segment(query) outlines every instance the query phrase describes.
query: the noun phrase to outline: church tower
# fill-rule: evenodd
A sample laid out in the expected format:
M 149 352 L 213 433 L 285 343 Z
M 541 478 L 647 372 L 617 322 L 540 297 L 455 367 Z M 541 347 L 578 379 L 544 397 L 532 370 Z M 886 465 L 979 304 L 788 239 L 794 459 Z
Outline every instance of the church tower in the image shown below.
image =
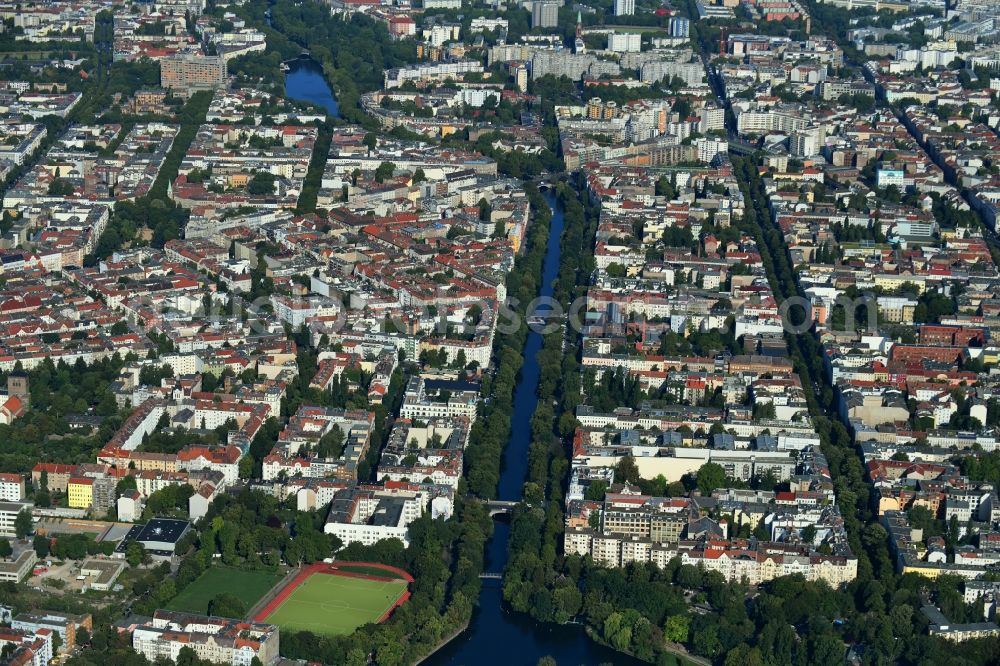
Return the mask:
M 7 382 L 8 396 L 15 396 L 21 399 L 26 409 L 30 400 L 30 395 L 28 377 L 25 372 L 15 370 L 8 375 Z

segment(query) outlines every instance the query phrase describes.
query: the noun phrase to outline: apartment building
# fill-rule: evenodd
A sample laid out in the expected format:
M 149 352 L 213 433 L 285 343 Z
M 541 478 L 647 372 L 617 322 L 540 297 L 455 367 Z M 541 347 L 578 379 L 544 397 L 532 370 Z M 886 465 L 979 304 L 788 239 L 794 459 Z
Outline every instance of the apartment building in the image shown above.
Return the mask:
M 231 619 L 157 610 L 150 621 L 136 627 L 132 632 L 132 648 L 151 661 L 163 659 L 175 660 L 181 649 L 187 647 L 193 650 L 199 658 L 216 663 L 237 666 L 248 666 L 255 658 L 265 666 L 271 666 L 279 661 L 279 629 L 272 625 L 245 622 Z
M 0 628 L 0 651 L 6 656 L 5 663 L 17 666 L 45 666 L 53 659 L 53 633 L 47 629 L 41 629 L 36 632 L 23 631 L 12 629 Z
M 613 7 L 615 16 L 629 16 L 635 14 L 635 0 L 614 0 Z
M 24 478 L 21 474 L 15 473 L 0 473 L 0 501 L 13 502 L 19 502 L 24 499 L 25 491 L 25 483 Z
M 32 483 L 35 488 L 44 488 L 52 492 L 65 492 L 70 479 L 76 472 L 76 466 L 67 464 L 45 463 L 40 462 L 35 464 L 32 470 Z
M 682 542 L 680 550 L 681 563 L 721 573 L 727 580 L 735 582 L 744 581 L 752 586 L 783 576 L 798 574 L 811 581 L 824 581 L 835 588 L 854 580 L 857 575 L 857 558 L 852 556 L 824 555 L 813 552 L 807 547 L 790 544 L 778 544 L 770 542 L 758 542 L 754 544 L 740 540 L 715 540 L 697 543 Z
M 475 419 L 479 394 L 474 385 L 457 387 L 452 391 L 450 383 L 426 380 L 422 377 L 414 377 L 409 380 L 400 413 L 400 418 L 419 419 L 460 416 Z
M 171 90 L 176 94 L 185 97 L 202 90 L 211 90 L 226 85 L 227 73 L 225 59 L 221 56 L 176 55 L 161 60 L 161 86 Z
M 549 28 L 556 27 L 558 23 L 558 16 L 559 4 L 555 2 L 541 1 L 534 1 L 531 6 L 531 27 Z
M 27 613 L 21 613 L 14 616 L 11 622 L 11 629 L 34 633 L 44 630 L 48 630 L 58 635 L 61 640 L 63 650 L 68 651 L 74 647 L 77 633 L 80 629 L 93 630 L 93 622 L 91 614 L 84 614 L 80 615 L 62 612 L 50 611 L 38 611 Z
M 387 482 L 383 485 L 357 485 L 338 490 L 331 501 L 324 532 L 338 536 L 344 544 L 359 542 L 365 545 L 372 545 L 380 540 L 396 538 L 408 546 L 408 525 L 422 515 L 429 508 L 433 516 L 445 518 L 451 515 L 454 494 L 449 488 L 428 484 Z
M 12 538 L 16 536 L 15 523 L 18 514 L 25 509 L 30 509 L 31 504 L 20 502 L 0 502 L 0 537 Z
M 68 505 L 71 508 L 84 509 L 89 509 L 93 503 L 93 491 L 94 479 L 87 477 L 74 477 L 69 480 L 68 487 Z
M 0 581 L 19 583 L 26 579 L 32 572 L 34 565 L 37 561 L 37 555 L 33 549 L 28 549 L 23 552 L 15 559 L 9 559 L 5 561 L 0 561 Z

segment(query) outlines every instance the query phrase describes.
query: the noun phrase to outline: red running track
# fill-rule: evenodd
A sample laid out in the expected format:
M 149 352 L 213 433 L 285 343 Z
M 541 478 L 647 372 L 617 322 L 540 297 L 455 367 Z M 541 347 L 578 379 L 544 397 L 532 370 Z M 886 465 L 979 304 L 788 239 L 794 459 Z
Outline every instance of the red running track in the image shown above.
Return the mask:
M 272 613 L 307 579 L 313 575 L 320 574 L 359 578 L 376 581 L 389 581 L 401 578 L 409 584 L 415 581 L 412 575 L 405 571 L 396 567 L 379 563 L 367 562 L 341 562 L 329 563 L 319 562 L 303 567 L 300 571 L 263 609 L 254 616 L 253 621 L 258 622 L 265 622 L 267 617 Z M 395 574 L 397 578 L 383 577 L 341 570 L 342 566 L 361 566 L 378 569 Z M 408 588 L 385 613 L 376 622 L 383 623 L 390 617 L 393 612 L 410 598 L 411 594 Z

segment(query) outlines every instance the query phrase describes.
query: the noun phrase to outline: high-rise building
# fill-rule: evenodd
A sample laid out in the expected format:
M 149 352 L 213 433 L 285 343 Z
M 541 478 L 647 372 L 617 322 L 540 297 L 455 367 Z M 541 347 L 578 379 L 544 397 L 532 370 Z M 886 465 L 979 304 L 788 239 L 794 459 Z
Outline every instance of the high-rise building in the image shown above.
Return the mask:
M 532 5 L 532 27 L 552 28 L 558 26 L 558 12 L 559 6 L 556 2 L 540 1 L 536 0 Z
M 697 151 L 698 160 L 707 163 L 711 162 L 716 155 L 720 153 L 726 153 L 728 150 L 728 143 L 726 140 L 703 137 L 700 137 L 693 142 Z
M 616 16 L 635 15 L 635 0 L 614 0 L 614 15 Z
M 669 22 L 669 30 L 672 37 L 686 38 L 689 37 L 690 23 L 689 18 L 677 16 L 679 17 L 672 17 Z
M 227 76 L 226 63 L 221 56 L 178 55 L 161 60 L 161 86 L 172 90 L 176 94 L 187 97 L 197 91 L 214 89 L 225 85 Z
M 616 52 L 626 53 L 631 52 L 637 53 L 641 51 L 641 35 L 637 33 L 612 33 L 608 35 L 608 50 Z
M 705 134 L 712 130 L 721 130 L 725 128 L 725 110 L 719 107 L 707 105 L 700 110 L 699 132 Z
M 518 90 L 523 93 L 527 92 L 528 88 L 528 69 L 525 63 L 521 62 L 512 62 L 510 65 L 510 72 L 513 79 Z

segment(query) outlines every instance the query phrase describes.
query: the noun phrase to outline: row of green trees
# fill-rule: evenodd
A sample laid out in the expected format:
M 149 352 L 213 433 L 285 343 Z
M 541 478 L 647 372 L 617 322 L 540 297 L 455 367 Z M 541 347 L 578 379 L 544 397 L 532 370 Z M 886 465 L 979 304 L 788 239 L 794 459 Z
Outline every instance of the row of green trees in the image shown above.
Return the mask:
M 494 350 L 496 369 L 494 375 L 484 377 L 480 394 L 493 398 L 481 406 L 481 412 L 471 429 L 469 443 L 465 453 L 467 487 L 471 493 L 483 498 L 495 497 L 500 476 L 502 453 L 508 439 L 513 411 L 513 394 L 523 359 L 522 352 L 527 336 L 527 327 L 524 321 L 514 333 L 498 333 Z M 525 253 L 516 260 L 515 266 L 507 278 L 507 293 L 523 308 L 539 293 L 546 242 L 551 221 L 551 212 L 543 196 L 533 185 L 527 183 L 526 188 L 533 215 L 525 241 Z
M 135 241 L 141 228 L 152 230 L 151 244 L 161 249 L 167 241 L 178 238 L 191 213 L 175 203 L 167 194 L 168 186 L 176 178 L 180 165 L 200 126 L 204 122 L 212 96 L 212 91 L 199 91 L 192 96 L 178 114 L 181 127 L 148 194 L 133 201 L 121 201 L 116 204 L 110 220 L 91 255 L 85 258 L 85 264 L 90 265 Z
M 319 126 L 319 130 L 308 170 L 297 203 L 296 212 L 301 214 L 315 212 L 318 193 L 321 185 L 322 177 L 329 153 L 332 137 L 333 126 L 328 122 Z
M 503 597 L 516 611 L 528 613 L 536 620 L 566 622 L 579 612 L 582 599 L 581 591 L 568 580 L 557 585 L 557 562 L 564 525 L 562 506 L 564 481 L 568 470 L 567 449 L 577 425 L 574 412 L 582 397 L 578 359 L 580 339 L 570 331 L 561 328 L 545 335 L 538 357 L 539 368 L 538 403 L 531 422 L 531 442 L 529 446 L 527 478 L 524 485 L 523 504 L 515 511 L 508 543 L 508 558 L 503 587 Z M 588 216 L 575 190 L 562 182 L 557 189 L 557 199 L 563 213 L 563 229 L 560 241 L 560 264 L 552 295 L 566 308 L 586 282 L 592 268 L 592 246 L 597 215 Z M 563 351 L 564 340 L 568 342 L 567 351 Z

